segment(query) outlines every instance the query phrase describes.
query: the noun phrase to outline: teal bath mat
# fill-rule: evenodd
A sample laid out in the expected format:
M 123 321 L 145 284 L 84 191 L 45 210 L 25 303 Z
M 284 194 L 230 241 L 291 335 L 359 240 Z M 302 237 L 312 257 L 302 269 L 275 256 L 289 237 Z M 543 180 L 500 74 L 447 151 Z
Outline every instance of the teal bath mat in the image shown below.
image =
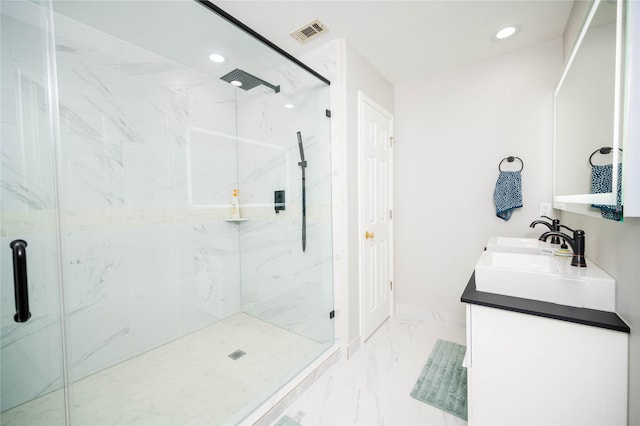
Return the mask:
M 274 424 L 274 426 L 300 426 L 300 423 L 299 423 L 290 417 L 285 415 L 279 419 L 277 423 Z
M 467 369 L 461 366 L 466 351 L 466 347 L 455 343 L 438 339 L 410 395 L 414 398 L 443 410 L 467 421 Z

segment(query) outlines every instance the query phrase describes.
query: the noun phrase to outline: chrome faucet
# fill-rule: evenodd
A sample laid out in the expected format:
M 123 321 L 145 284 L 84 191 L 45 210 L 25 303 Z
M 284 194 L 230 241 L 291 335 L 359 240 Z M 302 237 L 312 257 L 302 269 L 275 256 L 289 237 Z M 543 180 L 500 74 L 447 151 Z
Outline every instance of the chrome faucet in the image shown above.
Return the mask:
M 540 236 L 539 240 L 544 241 L 551 236 L 559 236 L 570 245 L 573 252 L 573 258 L 572 256 L 571 266 L 581 267 L 585 267 L 587 266 L 584 254 L 585 250 L 585 234 L 583 230 L 574 230 L 564 225 L 559 225 L 559 227 L 565 228 L 573 233 L 573 238 L 559 231 L 550 231 L 546 232 Z
M 532 228 L 539 224 L 542 224 L 548 227 L 550 231 L 554 231 L 559 232 L 560 230 L 560 219 L 553 219 L 549 217 L 545 216 L 540 216 L 550 220 L 551 223 L 541 220 L 536 220 L 532 222 L 529 226 Z M 554 235 L 551 240 L 551 244 L 561 244 L 560 238 L 556 235 Z

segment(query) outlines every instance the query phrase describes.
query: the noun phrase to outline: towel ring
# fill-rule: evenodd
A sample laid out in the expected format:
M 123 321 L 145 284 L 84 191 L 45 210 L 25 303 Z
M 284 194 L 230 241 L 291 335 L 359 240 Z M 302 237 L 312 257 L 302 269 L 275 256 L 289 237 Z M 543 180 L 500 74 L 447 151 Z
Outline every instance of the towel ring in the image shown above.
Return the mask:
M 610 153 L 614 149 L 611 147 L 603 147 L 596 150 L 590 155 L 589 159 L 589 163 L 591 167 L 594 167 L 594 164 L 592 163 L 592 159 L 595 154 L 598 153 L 605 155 Z M 623 152 L 622 148 L 618 148 L 621 153 Z
M 502 163 L 506 160 L 509 162 L 513 162 L 515 159 L 519 160 L 521 164 L 521 169 L 518 171 L 522 171 L 524 167 L 524 164 L 522 159 L 518 157 L 511 156 L 503 158 L 499 164 L 499 171 L 502 171 L 501 167 Z

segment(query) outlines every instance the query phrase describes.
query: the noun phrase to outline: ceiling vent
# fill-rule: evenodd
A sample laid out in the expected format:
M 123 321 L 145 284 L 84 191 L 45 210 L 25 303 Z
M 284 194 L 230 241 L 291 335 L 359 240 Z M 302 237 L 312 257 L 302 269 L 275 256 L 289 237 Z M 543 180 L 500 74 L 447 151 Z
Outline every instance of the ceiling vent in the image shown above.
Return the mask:
M 318 36 L 328 31 L 328 30 L 323 23 L 316 19 L 311 22 L 294 31 L 290 35 L 300 42 L 305 43 L 309 40 Z

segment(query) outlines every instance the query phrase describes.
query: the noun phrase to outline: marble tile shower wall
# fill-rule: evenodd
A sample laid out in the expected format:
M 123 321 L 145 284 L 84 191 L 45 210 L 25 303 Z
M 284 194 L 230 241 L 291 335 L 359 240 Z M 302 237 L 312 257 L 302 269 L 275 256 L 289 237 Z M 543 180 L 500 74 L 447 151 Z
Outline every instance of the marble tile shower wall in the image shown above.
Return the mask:
M 236 168 L 222 165 L 234 164 L 231 147 L 235 136 L 235 103 L 233 89 L 219 81 L 192 71 L 145 50 L 84 27 L 84 33 L 57 38 L 62 150 L 62 186 L 64 271 L 74 380 L 240 311 L 238 228 L 221 220 L 226 214 L 230 191 L 236 180 Z M 215 172 L 204 173 L 203 159 L 211 159 L 207 169 Z M 75 40 L 86 40 L 80 46 Z

